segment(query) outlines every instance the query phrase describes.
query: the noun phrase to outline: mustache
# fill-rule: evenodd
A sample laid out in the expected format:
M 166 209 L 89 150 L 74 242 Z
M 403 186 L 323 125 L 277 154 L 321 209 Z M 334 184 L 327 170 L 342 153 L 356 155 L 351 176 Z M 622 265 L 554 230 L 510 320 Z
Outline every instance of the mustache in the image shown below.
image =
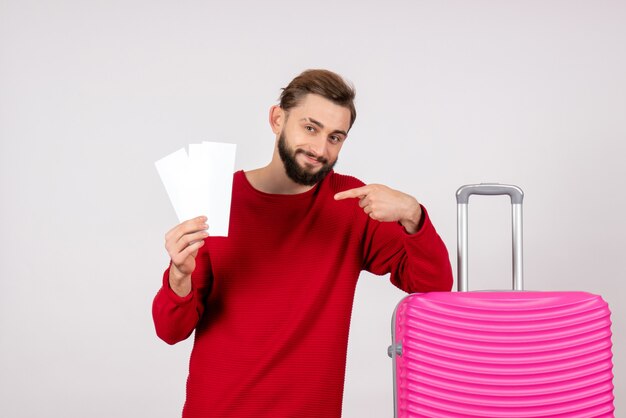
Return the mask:
M 311 158 L 312 158 L 321 163 L 325 164 L 329 163 L 327 159 L 321 156 L 317 156 L 317 155 L 309 151 L 306 151 L 302 149 L 297 149 L 295 152 L 294 156 L 300 153 L 301 153 Z

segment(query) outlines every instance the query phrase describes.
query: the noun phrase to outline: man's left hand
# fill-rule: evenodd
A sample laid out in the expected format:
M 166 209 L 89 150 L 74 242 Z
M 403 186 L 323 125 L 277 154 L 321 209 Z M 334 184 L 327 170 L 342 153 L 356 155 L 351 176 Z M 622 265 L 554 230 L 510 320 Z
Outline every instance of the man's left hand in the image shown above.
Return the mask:
M 359 198 L 359 205 L 372 219 L 383 222 L 400 222 L 407 232 L 410 234 L 417 232 L 422 215 L 421 206 L 414 197 L 383 185 L 375 184 L 371 184 L 337 193 L 334 197 L 336 201 L 348 198 Z

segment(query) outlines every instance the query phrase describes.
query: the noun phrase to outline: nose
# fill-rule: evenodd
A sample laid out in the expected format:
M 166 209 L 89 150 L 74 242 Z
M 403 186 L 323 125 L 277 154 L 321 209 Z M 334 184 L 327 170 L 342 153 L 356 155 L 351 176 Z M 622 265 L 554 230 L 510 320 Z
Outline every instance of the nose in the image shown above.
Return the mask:
M 323 135 L 319 135 L 312 141 L 311 142 L 311 151 L 316 154 L 317 157 L 321 157 L 326 158 L 327 142 Z

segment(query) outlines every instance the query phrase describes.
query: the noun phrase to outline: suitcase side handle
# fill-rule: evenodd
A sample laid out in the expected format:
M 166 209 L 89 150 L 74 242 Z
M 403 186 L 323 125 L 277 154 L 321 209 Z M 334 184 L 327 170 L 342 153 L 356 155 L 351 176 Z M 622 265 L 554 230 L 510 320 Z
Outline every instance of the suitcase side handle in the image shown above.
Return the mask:
M 517 186 L 494 183 L 484 183 L 462 186 L 456 191 L 457 207 L 457 267 L 458 291 L 464 292 L 468 290 L 468 204 L 470 195 L 507 195 L 511 198 L 512 212 L 512 265 L 513 275 L 512 286 L 513 290 L 523 290 L 523 281 L 522 218 L 523 190 Z

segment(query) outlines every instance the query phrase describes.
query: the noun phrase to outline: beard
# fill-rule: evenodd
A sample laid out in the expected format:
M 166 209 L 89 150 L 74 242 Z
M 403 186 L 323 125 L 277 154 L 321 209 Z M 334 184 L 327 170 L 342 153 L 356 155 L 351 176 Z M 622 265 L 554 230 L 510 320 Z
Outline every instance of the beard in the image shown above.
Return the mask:
M 278 142 L 278 147 L 279 155 L 284 165 L 287 176 L 293 181 L 298 184 L 308 186 L 312 186 L 323 180 L 333 168 L 337 161 L 337 159 L 331 162 L 321 156 L 317 157 L 311 153 L 301 149 L 292 150 L 287 145 L 284 133 L 281 133 Z M 300 166 L 296 160 L 296 156 L 301 153 L 314 158 L 323 165 L 316 171 L 311 171 L 305 166 Z

